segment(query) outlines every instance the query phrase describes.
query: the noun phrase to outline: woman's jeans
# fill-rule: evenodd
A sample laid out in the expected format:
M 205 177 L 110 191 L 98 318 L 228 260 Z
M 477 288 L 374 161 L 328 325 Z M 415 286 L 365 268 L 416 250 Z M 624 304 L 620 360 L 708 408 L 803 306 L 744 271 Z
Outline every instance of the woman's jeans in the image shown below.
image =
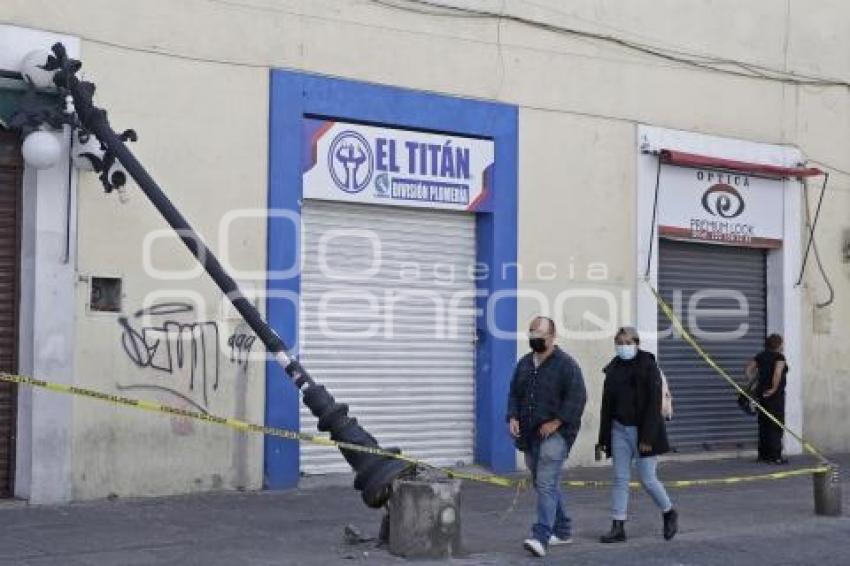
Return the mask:
M 626 521 L 627 515 L 632 461 L 636 461 L 640 483 L 663 513 L 672 509 L 672 504 L 664 487 L 657 478 L 656 473 L 657 461 L 656 457 L 640 457 L 638 445 L 638 434 L 637 427 L 631 426 L 625 426 L 614 419 L 612 429 L 612 450 L 614 473 L 614 484 L 612 492 L 612 519 Z
M 529 450 L 524 453 L 526 465 L 531 472 L 537 496 L 537 521 L 532 528 L 532 535 L 545 546 L 547 545 L 551 534 L 563 539 L 571 537 L 571 519 L 566 513 L 560 485 L 560 475 L 570 449 L 564 437 L 557 431 L 545 439 L 537 439 L 530 444 Z

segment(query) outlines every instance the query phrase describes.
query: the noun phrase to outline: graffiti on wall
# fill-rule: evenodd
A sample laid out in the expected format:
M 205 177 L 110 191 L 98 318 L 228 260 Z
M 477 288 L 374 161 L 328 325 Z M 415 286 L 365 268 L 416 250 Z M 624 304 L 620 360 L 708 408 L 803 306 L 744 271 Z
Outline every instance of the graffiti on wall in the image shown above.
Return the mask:
M 118 321 L 123 329 L 121 340 L 124 351 L 132 362 L 139 368 L 150 368 L 163 373 L 179 376 L 173 385 L 181 378 L 187 378 L 187 382 L 182 385 L 191 393 L 190 398 L 198 397 L 203 408 L 208 407 L 210 390 L 217 390 L 219 385 L 219 334 L 217 322 L 194 322 L 176 319 L 176 315 L 192 315 L 195 308 L 188 303 L 162 303 L 137 311 L 131 319 L 120 317 Z M 143 318 L 148 321 L 158 320 L 155 326 L 137 326 L 137 321 Z
M 257 337 L 255 335 L 237 330 L 228 339 L 227 343 L 230 349 L 230 362 L 247 369 L 250 354 Z
M 219 325 L 213 321 L 198 321 L 193 304 L 179 302 L 163 302 L 137 311 L 130 317 L 121 317 L 117 320 L 121 328 L 121 346 L 129 361 L 138 368 L 158 373 L 159 379 L 134 380 L 116 385 L 120 391 L 147 391 L 155 393 L 165 402 L 174 403 L 183 408 L 207 413 L 213 396 L 219 391 L 221 374 L 220 359 L 222 354 Z M 248 366 L 249 356 L 256 339 L 244 325 L 240 325 L 226 341 L 229 348 L 229 361 L 237 366 L 235 378 L 244 380 Z M 175 433 L 184 435 L 193 432 L 193 421 L 184 417 L 172 417 L 172 427 Z

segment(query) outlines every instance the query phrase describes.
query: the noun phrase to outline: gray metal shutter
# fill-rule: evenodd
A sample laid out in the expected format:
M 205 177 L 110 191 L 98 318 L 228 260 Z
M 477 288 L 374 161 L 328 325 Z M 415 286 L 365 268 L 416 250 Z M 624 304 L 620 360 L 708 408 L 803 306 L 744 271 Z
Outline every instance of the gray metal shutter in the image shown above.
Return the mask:
M 20 154 L 19 139 L 16 133 L 0 132 L 0 372 L 13 373 L 17 371 L 18 305 L 20 230 L 20 201 L 22 166 Z M 16 387 L 11 384 L 0 381 L 0 497 L 12 496 L 12 487 L 14 463 L 16 404 Z
M 407 454 L 441 466 L 473 461 L 474 391 L 474 306 L 475 220 L 472 214 L 421 209 L 305 200 L 302 213 L 302 263 L 300 329 L 300 349 L 302 361 L 339 401 L 350 405 L 350 411 L 384 447 L 402 447 Z M 307 473 L 324 473 L 350 470 L 337 450 L 303 443 L 301 447 L 301 470 Z M 317 432 L 315 418 L 301 406 L 301 430 Z M 328 241 L 324 255 L 319 248 L 321 239 L 335 233 L 340 235 Z M 347 273 L 369 273 L 369 277 L 335 277 Z M 321 309 L 321 300 L 344 292 Z M 335 335 L 321 331 L 322 317 Z M 380 245 L 380 261 L 375 264 L 375 246 Z
M 698 317 L 699 327 L 710 332 L 730 332 L 745 322 L 749 328 L 745 335 L 737 339 L 713 340 L 699 339 L 704 349 L 734 378 L 744 384 L 743 369 L 747 361 L 762 350 L 766 331 L 766 259 L 764 250 L 707 244 L 662 240 L 660 244 L 659 267 L 659 286 L 662 297 L 672 306 L 680 305 L 678 312 L 687 329 L 690 314 L 689 303 L 695 292 L 713 289 L 742 292 L 749 306 L 747 316 Z M 757 442 L 756 419 L 741 412 L 736 403 L 737 393 L 725 380 L 706 364 L 684 340 L 669 333 L 670 323 L 659 308 L 658 329 L 662 334 L 659 340 L 659 362 L 668 379 L 674 402 L 674 420 L 667 426 L 671 444 L 676 450 L 703 449 L 751 446 Z M 740 305 L 735 299 L 707 298 L 696 303 L 698 308 L 736 309 Z

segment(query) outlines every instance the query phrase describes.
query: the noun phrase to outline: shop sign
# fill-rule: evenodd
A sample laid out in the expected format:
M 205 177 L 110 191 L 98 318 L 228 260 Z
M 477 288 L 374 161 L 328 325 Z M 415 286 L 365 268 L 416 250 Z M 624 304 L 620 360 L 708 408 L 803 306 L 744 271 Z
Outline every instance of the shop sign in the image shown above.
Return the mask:
M 707 169 L 696 169 L 663 165 L 659 182 L 658 229 L 660 235 L 672 238 L 751 247 L 774 248 L 781 246 L 784 224 L 783 204 L 784 180 L 756 177 L 740 173 L 731 173 Z
M 304 122 L 303 195 L 308 198 L 350 202 L 486 212 L 490 208 L 491 176 L 494 160 L 494 143 L 489 140 L 306 118 Z

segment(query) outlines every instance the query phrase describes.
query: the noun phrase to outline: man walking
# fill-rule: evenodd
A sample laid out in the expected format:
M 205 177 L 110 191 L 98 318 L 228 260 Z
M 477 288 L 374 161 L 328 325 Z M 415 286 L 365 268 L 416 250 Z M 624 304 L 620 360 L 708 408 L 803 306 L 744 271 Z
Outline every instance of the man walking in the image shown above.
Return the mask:
M 532 528 L 532 536 L 524 541 L 523 547 L 537 557 L 544 557 L 550 545 L 567 544 L 571 542 L 571 518 L 567 515 L 560 487 L 561 470 L 578 433 L 586 400 L 586 390 L 581 370 L 574 359 L 555 345 L 556 329 L 554 321 L 546 317 L 537 317 L 530 323 L 529 338 L 530 352 L 518 362 L 511 383 L 507 414 L 510 430 L 518 449 L 524 452 L 527 467 L 531 472 L 537 496 L 537 521 Z

